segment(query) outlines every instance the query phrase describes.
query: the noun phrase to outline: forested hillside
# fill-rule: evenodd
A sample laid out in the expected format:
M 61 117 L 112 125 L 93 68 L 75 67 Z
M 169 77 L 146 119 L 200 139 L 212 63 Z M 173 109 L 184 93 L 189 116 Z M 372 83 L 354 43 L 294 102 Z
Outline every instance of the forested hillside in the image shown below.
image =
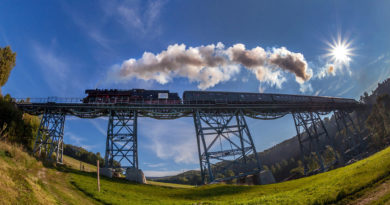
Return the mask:
M 99 160 L 100 167 L 104 165 L 104 160 L 101 156 L 99 152 L 97 153 L 90 152 L 81 147 L 76 146 L 68 144 L 64 144 L 64 149 L 63 154 L 71 157 L 86 163 L 92 164 L 96 164 L 97 160 Z

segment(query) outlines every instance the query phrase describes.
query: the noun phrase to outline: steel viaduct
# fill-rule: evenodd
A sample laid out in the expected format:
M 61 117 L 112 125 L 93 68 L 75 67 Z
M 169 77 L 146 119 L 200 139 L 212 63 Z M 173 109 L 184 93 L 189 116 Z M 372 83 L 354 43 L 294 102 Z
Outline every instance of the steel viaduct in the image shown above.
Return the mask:
M 209 183 L 247 176 L 262 171 L 262 165 L 253 142 L 253 138 L 248 127 L 245 117 L 263 120 L 272 120 L 291 114 L 294 120 L 305 174 L 308 174 L 308 157 L 315 159 L 319 166 L 319 171 L 325 171 L 335 163 L 341 163 L 350 157 L 344 154 L 346 150 L 356 150 L 362 139 L 359 135 L 359 131 L 349 114 L 363 106 L 358 102 L 332 103 L 295 102 L 260 104 L 211 104 L 147 104 L 143 103 L 129 104 L 92 104 L 82 103 L 80 99 L 70 98 L 38 98 L 36 99 L 15 99 L 16 104 L 20 109 L 29 114 L 42 116 L 33 151 L 35 154 L 44 152 L 51 159 L 55 152 L 57 163 L 62 163 L 64 126 L 66 116 L 75 116 L 81 118 L 89 118 L 108 117 L 108 124 L 105 157 L 105 168 L 115 168 L 114 159 L 122 164 L 122 168 L 134 167 L 138 169 L 137 130 L 138 117 L 146 117 L 164 120 L 186 117 L 192 117 L 194 121 L 201 174 L 203 183 Z M 348 142 L 335 142 L 335 136 L 330 136 L 321 117 L 333 113 L 339 131 L 345 129 L 348 136 Z M 329 146 L 338 151 L 335 161 L 330 164 L 325 163 L 321 155 Z M 244 168 L 240 173 L 230 177 L 221 177 L 217 175 L 233 167 L 237 169 Z M 252 166 L 242 166 L 250 162 Z

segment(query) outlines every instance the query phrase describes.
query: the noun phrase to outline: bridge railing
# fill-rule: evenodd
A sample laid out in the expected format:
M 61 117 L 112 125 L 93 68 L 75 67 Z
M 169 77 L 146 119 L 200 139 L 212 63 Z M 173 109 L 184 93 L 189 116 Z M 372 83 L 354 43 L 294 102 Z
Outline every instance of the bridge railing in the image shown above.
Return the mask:
M 19 104 L 23 104 L 40 103 L 82 103 L 82 98 L 74 98 L 56 97 L 49 97 L 45 98 L 12 98 L 12 101 Z

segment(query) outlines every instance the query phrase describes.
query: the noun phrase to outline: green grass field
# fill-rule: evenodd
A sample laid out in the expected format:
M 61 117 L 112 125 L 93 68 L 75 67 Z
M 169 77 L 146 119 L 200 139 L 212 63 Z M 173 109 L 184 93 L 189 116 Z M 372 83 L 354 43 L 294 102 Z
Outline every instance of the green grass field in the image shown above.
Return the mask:
M 160 182 L 148 180 L 147 183 L 147 184 L 156 186 L 160 186 L 174 188 L 193 188 L 196 186 L 182 184 L 178 184 L 170 183 Z
M 390 147 L 366 159 L 345 167 L 309 177 L 276 184 L 253 186 L 223 185 L 211 185 L 196 187 L 156 182 L 144 185 L 129 182 L 123 179 L 115 179 L 101 178 L 101 192 L 97 192 L 96 172 L 92 171 L 97 168 L 92 165 L 84 166 L 92 172 L 79 171 L 79 161 L 66 157 L 64 161 L 67 166 L 51 167 L 44 166 L 19 148 L 0 142 L 0 204 L 322 204 L 337 203 L 344 204 L 355 200 L 356 196 L 360 197 L 365 195 L 375 193 L 377 189 L 382 188 L 378 185 L 390 187 Z M 390 191 L 384 191 L 381 196 L 376 196 L 377 201 L 371 201 L 370 204 L 384 204 L 390 201 Z
M 95 176 L 91 173 L 83 173 L 75 172 L 71 174 L 72 182 L 79 190 L 99 201 L 106 203 L 119 204 L 128 203 L 141 204 L 145 203 L 150 204 L 184 204 L 201 203 L 224 204 L 238 204 L 242 203 L 249 204 L 317 204 L 334 203 L 349 195 L 356 193 L 373 184 L 379 180 L 389 176 L 390 170 L 390 147 L 376 154 L 371 157 L 348 166 L 313 176 L 309 177 L 276 184 L 256 186 L 214 185 L 183 189 L 177 188 L 159 187 L 151 185 L 141 185 L 132 183 L 119 179 L 111 180 L 104 177 L 101 181 L 101 193 L 97 192 Z

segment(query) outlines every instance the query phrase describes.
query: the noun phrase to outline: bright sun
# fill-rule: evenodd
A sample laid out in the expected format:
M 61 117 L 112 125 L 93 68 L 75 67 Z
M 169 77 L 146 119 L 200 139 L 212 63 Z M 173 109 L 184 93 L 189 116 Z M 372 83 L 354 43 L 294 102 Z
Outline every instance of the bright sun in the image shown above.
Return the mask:
M 347 60 L 348 56 L 348 52 L 346 47 L 343 45 L 339 45 L 334 48 L 333 48 L 332 52 L 332 56 L 334 56 L 336 60 L 343 61 Z
M 351 47 L 351 43 L 346 40 L 342 40 L 340 36 L 339 36 L 337 40 L 333 40 L 333 43 L 328 43 L 329 48 L 327 50 L 330 52 L 326 55 L 330 57 L 334 64 L 348 65 L 351 60 L 351 56 L 353 56 L 353 52 L 352 54 L 353 49 Z

